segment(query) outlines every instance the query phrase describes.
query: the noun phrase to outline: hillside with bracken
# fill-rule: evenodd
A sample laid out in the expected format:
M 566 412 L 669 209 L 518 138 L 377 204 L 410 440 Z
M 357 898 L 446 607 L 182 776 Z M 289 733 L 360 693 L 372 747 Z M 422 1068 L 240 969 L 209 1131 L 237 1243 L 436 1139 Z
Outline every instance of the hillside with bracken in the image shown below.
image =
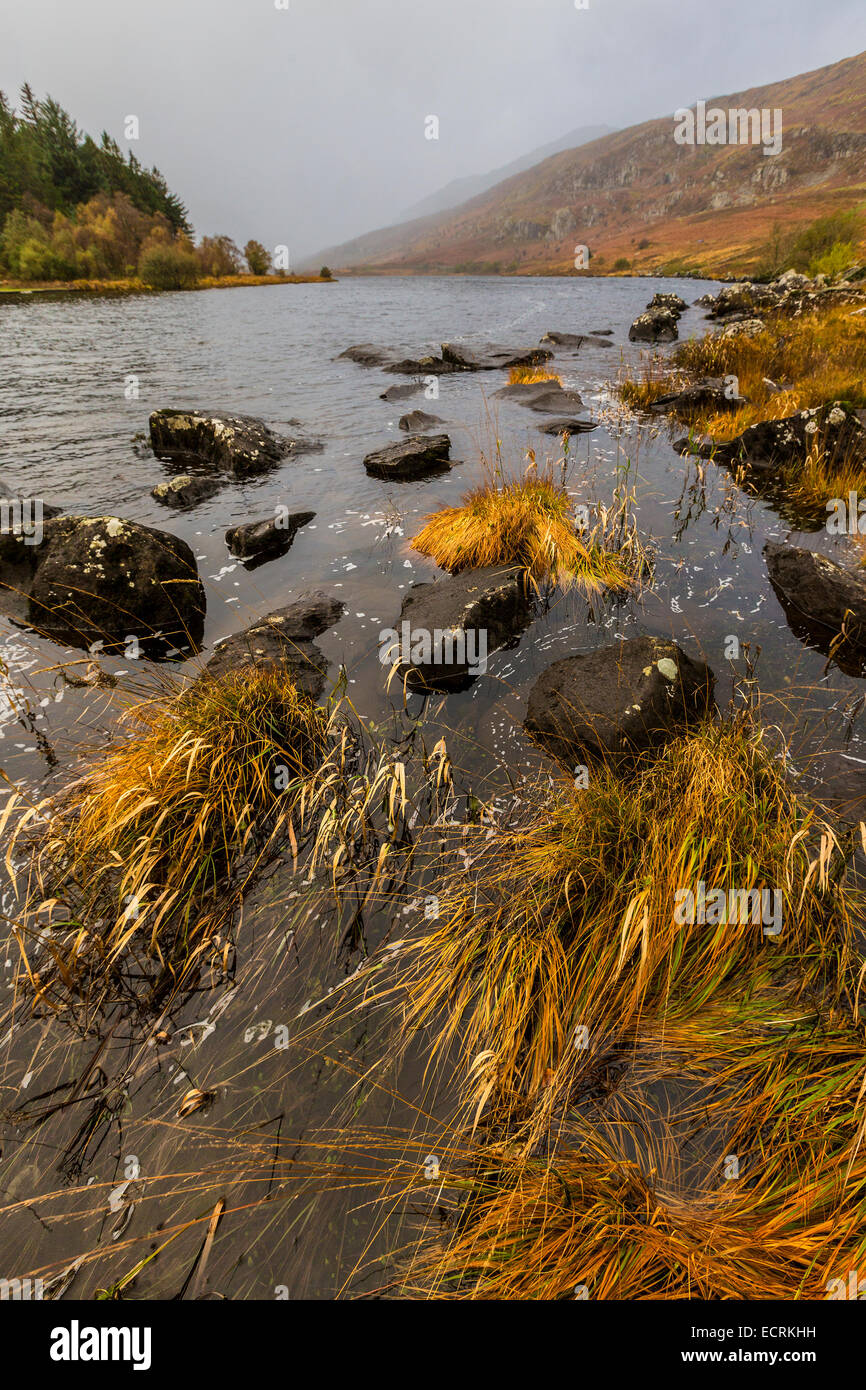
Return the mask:
M 779 154 L 765 154 L 762 144 L 677 144 L 673 112 L 553 156 L 453 210 L 368 234 L 321 254 L 331 265 L 346 270 L 409 273 L 575 274 L 575 246 L 587 245 L 593 271 L 627 270 L 640 273 L 749 273 L 759 270 L 777 244 L 816 219 L 857 207 L 866 197 L 866 53 L 806 74 L 726 96 L 706 95 L 707 108 L 777 110 L 782 112 L 782 140 Z

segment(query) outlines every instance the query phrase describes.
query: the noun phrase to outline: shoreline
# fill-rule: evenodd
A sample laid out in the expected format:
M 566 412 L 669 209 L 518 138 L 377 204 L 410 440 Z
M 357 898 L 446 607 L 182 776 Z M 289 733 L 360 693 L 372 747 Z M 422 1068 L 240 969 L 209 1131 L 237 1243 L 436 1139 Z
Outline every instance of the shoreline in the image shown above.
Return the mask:
M 22 282 L 0 282 L 0 303 L 16 303 L 31 299 L 50 300 L 73 297 L 123 297 L 135 295 L 153 295 L 246 287 L 264 287 L 313 283 L 336 283 L 336 278 L 311 275 L 208 277 L 182 290 L 164 290 L 149 286 L 138 280 L 48 282 L 29 285 Z

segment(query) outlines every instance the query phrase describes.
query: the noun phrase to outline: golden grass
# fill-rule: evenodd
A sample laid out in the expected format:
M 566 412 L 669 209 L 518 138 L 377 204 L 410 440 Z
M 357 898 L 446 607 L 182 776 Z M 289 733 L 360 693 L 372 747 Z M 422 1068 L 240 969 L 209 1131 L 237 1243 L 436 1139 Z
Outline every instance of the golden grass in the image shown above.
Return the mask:
M 47 947 L 63 985 L 71 989 L 90 972 L 105 970 L 130 950 L 172 969 L 212 935 L 238 897 L 227 890 L 239 863 L 279 827 L 291 836 L 291 822 L 327 749 L 328 717 L 278 669 L 248 667 L 215 680 L 204 677 L 182 692 L 136 706 L 125 714 L 135 731 L 99 756 L 80 781 L 56 798 L 24 811 L 22 797 L 13 797 L 3 818 L 21 814 L 6 858 L 9 867 L 23 847 L 31 852 L 23 927 L 18 933 L 25 964 L 37 994 L 48 985 L 31 966 L 28 942 L 39 929 L 40 914 L 48 912 L 52 930 Z
M 866 1259 L 866 1051 L 858 1001 L 864 973 L 856 937 L 866 902 L 845 880 L 854 834 L 839 838 L 819 808 L 790 790 L 783 766 L 746 710 L 719 722 L 704 721 L 644 758 L 628 777 L 594 766 L 586 790 L 561 785 L 550 802 L 531 807 L 523 828 L 463 841 L 473 867 L 441 892 L 438 925 L 413 946 L 400 983 L 402 1036 L 420 1030 L 431 1050 L 431 1069 L 457 1067 L 459 1099 L 474 1107 L 476 1139 L 442 1176 L 443 1189 L 464 1195 L 450 1236 L 424 1238 L 408 1260 L 400 1291 L 410 1296 L 469 1299 L 819 1299 L 846 1296 L 848 1277 Z M 703 879 L 709 892 L 767 887 L 782 893 L 782 933 L 765 937 L 761 922 L 676 923 L 676 894 Z
M 799 801 L 786 783 L 784 769 L 746 719 L 740 715 L 720 723 L 704 722 L 643 759 L 632 774 L 599 765 L 590 770 L 587 789 L 564 784 L 535 808 L 521 830 L 477 835 L 472 878 L 461 875 L 444 890 L 437 927 L 414 945 L 404 977 L 406 1030 L 432 1029 L 431 1054 L 435 1063 L 458 1048 L 464 1100 L 479 1108 L 506 1092 L 536 1098 L 572 1085 L 577 1075 L 646 1016 L 688 1020 L 730 981 L 747 978 L 751 990 L 774 971 L 794 971 L 801 990 L 821 985 L 836 998 L 852 996 L 854 961 L 851 920 L 861 900 L 839 883 L 847 852 L 818 810 Z M 760 922 L 677 923 L 677 893 L 701 881 L 707 892 L 762 889 L 781 894 L 783 927 L 778 939 L 765 936 Z
M 730 415 L 740 426 L 738 433 L 749 424 L 791 412 L 779 410 L 780 396 L 764 384 L 765 378 L 791 393 L 787 402 L 796 409 L 812 408 L 834 400 L 846 400 L 857 406 L 866 405 L 866 317 L 847 306 L 828 309 L 794 318 L 779 315 L 767 319 L 765 331 L 754 337 L 738 336 L 727 338 L 711 335 L 680 344 L 674 355 L 675 364 L 692 376 L 737 376 L 740 393 L 749 397 L 749 403 Z
M 779 1135 L 780 1145 L 748 1180 L 725 1181 L 697 1196 L 660 1195 L 652 1179 L 586 1127 L 580 1149 L 564 1148 L 551 1162 L 488 1151 L 467 1204 L 471 1217 L 443 1251 L 425 1252 L 414 1262 L 409 1281 L 437 1297 L 468 1299 L 583 1299 L 602 1300 L 685 1299 L 781 1300 L 826 1298 L 836 1279 L 847 1288 L 849 1271 L 860 1269 L 866 1249 L 864 1230 L 866 1158 L 859 1154 L 849 1186 L 841 1182 L 841 1168 L 856 1138 L 849 1121 L 845 1144 L 818 1137 L 813 1166 L 784 1166 L 792 1157 L 790 1136 Z M 824 1107 L 813 1101 L 813 1126 Z M 846 1095 L 849 1114 L 856 1096 Z
M 529 366 L 511 368 L 509 375 L 509 384 L 534 384 L 548 382 L 554 382 L 562 386 L 562 378 L 552 370 L 544 367 Z
M 616 384 L 622 400 L 635 408 L 644 408 L 685 380 L 703 377 L 736 377 L 739 393 L 749 399 L 739 409 L 721 412 L 697 408 L 673 413 L 692 429 L 725 443 L 736 439 L 750 426 L 839 400 L 855 407 L 866 406 L 866 316 L 845 305 L 793 318 L 778 314 L 767 319 L 765 331 L 754 337 L 738 336 L 723 338 L 714 334 L 680 344 L 673 355 L 674 370 L 653 358 L 637 376 L 630 375 Z M 866 494 L 866 459 L 829 459 L 816 449 L 811 455 L 783 470 L 782 492 L 803 509 L 822 510 L 829 499 L 845 495 L 849 489 Z
M 626 375 L 617 384 L 617 390 L 621 399 L 634 410 L 646 410 L 658 399 L 679 389 L 683 383 L 682 374 L 671 369 L 670 360 L 654 355 L 645 362 L 639 376 Z
M 427 516 L 420 532 L 411 541 L 412 548 L 452 573 L 500 564 L 522 566 L 536 583 L 551 582 L 565 586 L 578 585 L 586 592 L 626 592 L 638 583 L 646 562 L 633 529 L 623 525 L 623 515 L 600 511 L 600 521 L 593 530 L 579 533 L 572 499 L 566 489 L 548 474 L 541 476 L 531 469 L 522 480 L 489 481 L 465 495 L 461 504 Z

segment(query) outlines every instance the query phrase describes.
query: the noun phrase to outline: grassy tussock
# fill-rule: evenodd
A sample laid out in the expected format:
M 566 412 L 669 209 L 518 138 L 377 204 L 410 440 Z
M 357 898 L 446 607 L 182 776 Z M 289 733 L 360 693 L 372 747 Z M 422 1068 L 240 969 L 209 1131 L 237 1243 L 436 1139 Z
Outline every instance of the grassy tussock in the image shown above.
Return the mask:
M 444 1252 L 416 1263 L 412 1279 L 437 1297 L 497 1299 L 767 1299 L 826 1298 L 830 1281 L 862 1266 L 866 1243 L 862 1230 L 866 1162 L 858 1161 L 855 1181 L 843 1192 L 835 1155 L 823 1152 L 814 1168 L 762 1175 L 755 1183 L 729 1181 L 698 1197 L 662 1198 L 637 1165 L 603 1145 L 590 1129 L 580 1150 L 565 1150 L 551 1163 L 504 1155 L 487 1155 L 487 1169 L 469 1197 L 470 1221 Z M 790 1140 L 781 1152 L 790 1159 Z
M 679 389 L 683 383 L 682 374 L 672 370 L 669 361 L 656 354 L 644 362 L 640 377 L 627 375 L 617 383 L 617 391 L 623 401 L 634 410 L 646 410 L 660 398 Z
M 735 376 L 747 403 L 733 411 L 687 410 L 677 416 L 692 429 L 724 443 L 736 439 L 747 427 L 839 400 L 857 407 L 866 406 L 866 315 L 854 312 L 849 305 L 795 318 L 778 316 L 768 319 L 765 331 L 753 338 L 742 336 L 723 338 L 712 334 L 680 344 L 673 356 L 674 370 L 653 358 L 637 377 L 628 377 L 617 384 L 620 397 L 633 408 L 645 408 L 660 396 L 681 386 L 684 378 Z M 820 448 L 784 471 L 781 481 L 785 495 L 804 508 L 822 510 L 828 498 L 846 495 L 848 490 L 866 492 L 866 460 L 859 458 L 828 459 Z
M 598 526 L 581 534 L 576 523 L 573 500 L 565 488 L 549 475 L 539 476 L 532 468 L 522 480 L 489 481 L 467 494 L 459 506 L 446 508 L 425 518 L 423 528 L 411 541 L 412 547 L 451 573 L 493 565 L 521 565 L 537 584 L 549 582 L 565 586 L 578 585 L 586 592 L 626 592 L 638 583 L 647 561 L 621 507 L 609 512 L 602 510 Z
M 679 736 L 659 752 L 645 755 L 632 777 L 602 766 L 591 769 L 587 790 L 562 785 L 522 829 L 478 837 L 472 876 L 456 880 L 441 899 L 438 926 L 415 946 L 406 971 L 406 1025 L 433 1030 L 433 1060 L 442 1060 L 455 1045 L 462 1061 L 464 1099 L 480 1107 L 505 1093 L 537 1097 L 554 1082 L 567 1088 L 601 1050 L 615 1045 L 646 1016 L 687 1021 L 734 979 L 748 978 L 753 989 L 775 971 L 794 971 L 800 990 L 823 989 L 836 998 L 852 994 L 851 895 L 839 885 L 846 852 L 816 811 L 800 802 L 787 785 L 783 768 L 742 716 L 720 723 L 706 723 Z M 677 924 L 676 894 L 701 882 L 710 890 L 765 889 L 782 893 L 782 933 L 776 940 L 764 936 L 761 923 Z M 577 1028 L 587 1029 L 589 1050 L 574 1046 Z
M 23 848 L 32 851 L 24 929 L 19 938 L 32 982 L 40 992 L 44 983 L 30 964 L 27 941 L 47 897 L 52 929 L 48 950 L 63 984 L 72 989 L 91 971 L 104 970 L 131 948 L 166 965 L 189 956 L 214 930 L 237 895 L 226 891 L 239 865 L 278 825 L 290 832 L 291 819 L 309 793 L 309 782 L 327 752 L 328 717 L 275 668 L 247 668 L 216 680 L 202 679 L 169 699 L 140 704 L 126 714 L 133 735 L 109 747 L 79 782 L 58 798 L 24 812 L 14 833 L 7 863 Z
M 729 438 L 734 437 L 749 425 L 792 411 L 779 409 L 780 397 L 764 384 L 765 377 L 788 392 L 786 404 L 793 409 L 811 408 L 833 400 L 846 400 L 857 406 L 866 405 L 866 316 L 853 312 L 849 305 L 796 318 L 777 316 L 768 320 L 764 332 L 753 338 L 737 336 L 725 339 L 712 335 L 682 343 L 675 353 L 676 365 L 693 376 L 737 376 L 741 393 L 749 397 L 749 403 L 725 417 Z
M 511 367 L 509 375 L 509 384 L 538 384 L 548 382 L 554 382 L 562 386 L 562 378 L 551 369 L 540 366 Z

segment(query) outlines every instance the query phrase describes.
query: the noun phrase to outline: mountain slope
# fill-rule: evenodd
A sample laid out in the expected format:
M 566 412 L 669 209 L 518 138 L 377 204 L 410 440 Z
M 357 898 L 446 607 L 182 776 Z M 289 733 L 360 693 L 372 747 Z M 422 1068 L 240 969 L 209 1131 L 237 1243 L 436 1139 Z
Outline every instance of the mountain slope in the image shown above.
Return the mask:
M 557 140 L 535 150 L 486 175 L 468 176 L 454 180 L 444 187 L 411 207 L 403 216 L 403 221 L 409 221 L 455 208 L 511 177 L 531 168 L 551 156 L 568 149 L 576 148 L 613 132 L 613 127 L 598 125 L 577 128 Z
M 783 136 L 781 153 L 766 157 L 760 145 L 677 145 L 672 113 L 548 158 L 452 210 L 372 233 L 323 253 L 331 267 L 395 273 L 573 273 L 576 245 L 589 246 L 594 270 L 608 269 L 621 257 L 636 271 L 746 271 L 755 267 L 776 223 L 783 229 L 862 202 L 866 194 L 866 53 L 803 75 L 731 95 L 707 97 L 707 107 L 782 109 Z

